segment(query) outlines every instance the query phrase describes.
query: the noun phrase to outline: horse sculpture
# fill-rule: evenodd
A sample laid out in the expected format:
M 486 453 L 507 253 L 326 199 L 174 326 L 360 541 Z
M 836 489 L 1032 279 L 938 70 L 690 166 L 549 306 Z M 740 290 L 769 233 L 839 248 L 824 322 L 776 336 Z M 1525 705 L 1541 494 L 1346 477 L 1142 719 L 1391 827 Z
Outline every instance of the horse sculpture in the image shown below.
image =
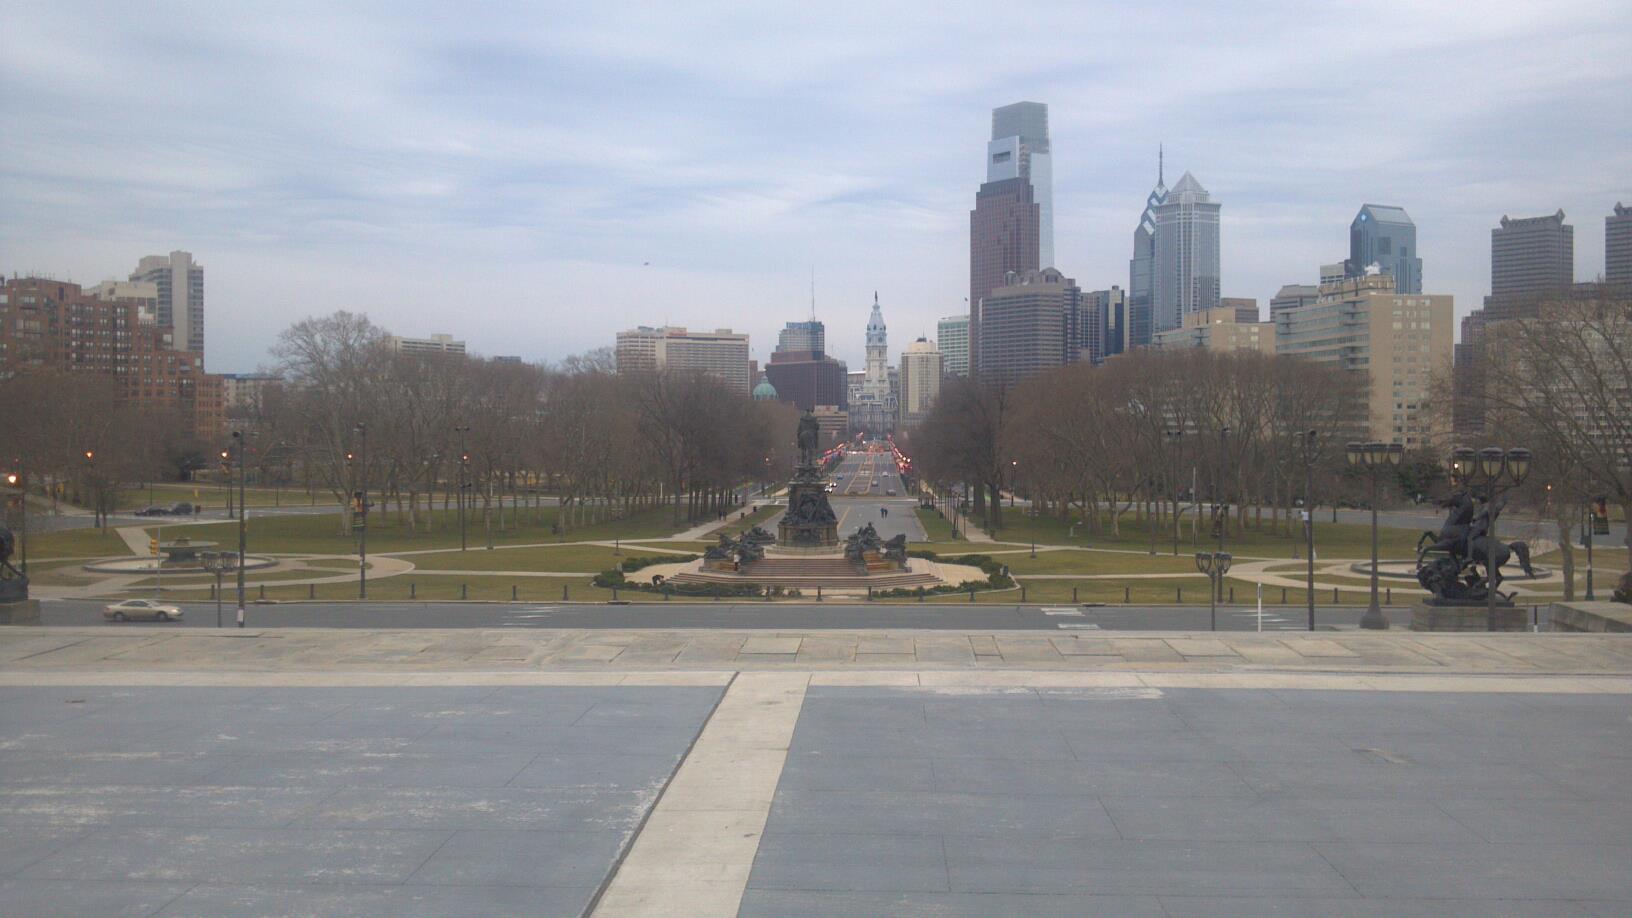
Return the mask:
M 1425 531 L 1419 539 L 1417 550 L 1417 580 L 1441 602 L 1485 601 L 1492 590 L 1505 601 L 1510 602 L 1515 594 L 1500 594 L 1501 568 L 1510 558 L 1516 558 L 1527 576 L 1534 576 L 1528 543 L 1521 541 L 1505 543 L 1488 535 L 1505 504 L 1502 500 L 1487 501 L 1480 507 L 1468 490 L 1461 490 L 1436 503 L 1450 512 L 1438 532 Z

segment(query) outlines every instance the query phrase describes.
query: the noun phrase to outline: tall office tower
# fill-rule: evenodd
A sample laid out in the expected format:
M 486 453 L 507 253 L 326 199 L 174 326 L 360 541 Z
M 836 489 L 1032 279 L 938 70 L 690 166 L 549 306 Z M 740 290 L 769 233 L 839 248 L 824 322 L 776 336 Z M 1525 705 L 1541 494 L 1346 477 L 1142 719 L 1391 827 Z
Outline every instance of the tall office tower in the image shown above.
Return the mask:
M 970 214 L 971 265 L 969 306 L 971 319 L 969 326 L 970 375 L 978 375 L 980 368 L 978 363 L 980 331 L 977 316 L 981 299 L 1005 283 L 1009 273 L 1024 273 L 1038 270 L 1040 213 L 1032 185 L 1025 178 L 1009 178 L 983 184 L 977 193 L 975 207 Z
M 1127 349 L 1151 345 L 1153 333 L 1152 311 L 1154 300 L 1155 243 L 1156 233 L 1154 210 L 1165 202 L 1168 194 L 1163 175 L 1163 157 L 1159 149 L 1158 182 L 1147 197 L 1147 201 L 1134 235 L 1134 250 L 1130 265 L 1130 283 L 1127 296 L 1127 333 L 1125 339 Z
M 642 326 L 616 334 L 615 358 L 617 372 L 623 374 L 669 370 L 682 371 L 700 371 L 719 378 L 732 388 L 746 395 L 751 393 L 752 378 L 749 335 L 721 328 L 713 332 L 692 332 L 683 327 L 667 327 L 657 328 Z
M 1617 203 L 1614 207 L 1614 214 L 1606 218 L 1605 243 L 1605 280 L 1612 284 L 1632 284 L 1632 209 Z
M 193 261 L 191 253 L 173 250 L 168 256 L 147 256 L 140 259 L 137 268 L 129 277 L 129 281 L 152 282 L 157 286 L 157 324 L 171 327 L 176 348 L 197 352 L 202 355 L 204 351 L 204 268 Z
M 1269 302 L 1270 321 L 1274 321 L 1275 316 L 1283 310 L 1311 304 L 1318 299 L 1319 288 L 1315 285 L 1288 284 L 1283 286 Z
M 1422 289 L 1421 259 L 1416 256 L 1416 227 L 1402 207 L 1364 204 L 1350 226 L 1350 253 L 1345 272 L 1348 277 L 1362 276 L 1369 265 L 1377 264 L 1382 272 L 1395 278 L 1396 293 L 1417 295 Z
M 1499 227 L 1492 230 L 1491 269 L 1491 299 L 1498 300 L 1556 293 L 1573 284 L 1573 226 L 1566 224 L 1564 212 L 1560 209 L 1554 215 L 1515 219 L 1504 216 Z
M 987 182 L 1023 177 L 1032 184 L 1034 199 L 1039 207 L 1039 250 L 1040 266 L 1054 267 L 1051 151 L 1048 127 L 1048 113 L 1046 103 L 1020 102 L 994 109 L 992 116 L 992 133 L 987 155 Z
M 943 358 L 943 371 L 946 375 L 967 377 L 970 371 L 969 330 L 970 317 L 966 314 L 939 319 L 937 327 L 937 347 Z
M 1165 201 L 1152 210 L 1155 223 L 1155 258 L 1153 292 L 1153 331 L 1160 331 L 1181 327 L 1186 314 L 1218 306 L 1220 296 L 1219 203 L 1213 202 L 1209 194 L 1190 173 L 1186 172 L 1168 194 Z
M 935 344 L 922 337 L 907 346 L 900 358 L 900 399 L 899 403 L 902 425 L 909 430 L 918 427 L 928 415 L 939 393 L 941 378 L 944 372 L 942 355 Z
M 825 353 L 825 327 L 823 323 L 814 319 L 798 322 L 788 322 L 780 333 L 777 347 L 777 351 L 797 351 Z
M 1126 294 L 1119 286 L 1113 286 L 1108 290 L 1091 291 L 1085 294 L 1083 308 L 1085 316 L 1091 315 L 1101 329 L 1099 351 L 1097 355 L 1093 355 L 1091 349 L 1089 359 L 1098 364 L 1106 358 L 1127 352 L 1130 348 L 1128 333 L 1128 312 Z
M 1027 377 L 1081 359 L 1082 292 L 1075 282 L 1051 267 L 1011 276 L 1008 283 L 984 297 L 976 321 L 982 329 L 977 362 L 983 383 L 1005 388 Z

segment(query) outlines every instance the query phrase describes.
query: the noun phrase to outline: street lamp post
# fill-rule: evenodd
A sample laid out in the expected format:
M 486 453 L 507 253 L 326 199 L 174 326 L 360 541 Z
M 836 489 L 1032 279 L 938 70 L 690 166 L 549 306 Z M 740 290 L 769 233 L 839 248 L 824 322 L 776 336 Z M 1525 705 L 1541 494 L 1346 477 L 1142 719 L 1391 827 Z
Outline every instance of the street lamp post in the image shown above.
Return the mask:
M 18 544 L 19 551 L 20 571 L 25 579 L 28 574 L 27 538 L 27 519 L 28 515 L 26 485 L 25 475 L 20 464 L 17 471 L 6 474 L 5 479 L 7 484 L 16 488 L 18 493 L 18 503 L 20 514 Z
M 1315 440 L 1317 436 L 1317 430 L 1311 429 L 1300 433 L 1304 450 L 1303 454 L 1305 475 L 1304 508 L 1303 512 L 1306 544 L 1306 594 L 1308 630 L 1315 631 L 1315 562 L 1313 524 L 1312 473 Z
M 1589 500 L 1586 505 L 1586 518 L 1584 528 L 1584 540 L 1586 552 L 1586 590 L 1584 600 L 1589 601 L 1594 601 L 1593 566 L 1593 528 L 1596 522 L 1596 514 L 1593 506 L 1593 502 Z
M 1450 466 L 1453 475 L 1465 481 L 1477 497 L 1481 497 L 1487 509 L 1488 524 L 1484 536 L 1487 544 L 1485 568 L 1487 619 L 1487 631 L 1497 631 L 1495 567 L 1496 525 L 1497 509 L 1494 502 L 1502 492 L 1522 484 L 1530 470 L 1531 451 L 1518 447 L 1505 450 L 1492 446 L 1476 451 L 1464 447 L 1453 450 Z
M 367 568 L 366 547 L 367 525 L 369 504 L 368 499 L 368 462 L 366 432 L 366 425 L 362 422 L 356 422 L 355 429 L 359 437 L 360 487 L 356 512 L 362 516 L 362 522 L 359 531 L 359 599 L 366 599 L 366 572 Z
M 1220 428 L 1219 437 L 1219 455 L 1215 487 L 1215 523 L 1217 542 L 1216 553 L 1222 557 L 1229 510 L 1229 502 L 1225 500 L 1223 492 L 1225 479 L 1224 466 L 1227 455 L 1227 442 L 1231 427 L 1225 426 Z M 1223 573 L 1220 571 L 1214 590 L 1216 600 L 1220 602 L 1223 598 Z
M 244 497 L 245 463 L 247 452 L 247 445 L 242 431 L 234 430 L 231 435 L 234 441 L 238 483 L 238 546 L 236 570 L 237 612 L 237 624 L 241 629 L 245 624 L 245 572 L 246 550 L 246 520 L 247 514 Z
M 1195 560 L 1198 570 L 1209 577 L 1210 611 L 1210 630 L 1216 631 L 1216 608 L 1221 585 L 1225 575 L 1232 565 L 1232 555 L 1220 551 L 1213 552 L 1199 552 L 1195 554 Z
M 470 429 L 468 425 L 455 427 L 455 431 L 459 434 L 460 450 L 459 465 L 458 507 L 461 548 L 462 552 L 467 550 L 466 526 L 465 517 L 465 494 L 467 487 L 467 474 L 470 457 L 465 448 L 465 438 Z
M 1390 625 L 1379 604 L 1379 575 L 1378 484 L 1382 475 L 1399 467 L 1403 460 L 1403 445 L 1396 443 L 1368 442 L 1349 442 L 1346 449 L 1348 462 L 1351 466 L 1365 469 L 1370 480 L 1371 536 L 1370 603 L 1360 622 L 1360 628 L 1386 630 Z

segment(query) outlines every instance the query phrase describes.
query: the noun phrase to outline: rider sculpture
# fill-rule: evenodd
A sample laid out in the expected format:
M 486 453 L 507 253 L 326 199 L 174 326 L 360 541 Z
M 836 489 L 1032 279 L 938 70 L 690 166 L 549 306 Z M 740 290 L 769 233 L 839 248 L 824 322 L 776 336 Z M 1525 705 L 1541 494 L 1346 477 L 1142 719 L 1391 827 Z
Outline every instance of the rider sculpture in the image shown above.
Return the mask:
M 1499 588 L 1502 582 L 1501 567 L 1511 558 L 1516 558 L 1527 576 L 1534 576 L 1528 544 L 1522 541 L 1504 543 L 1488 535 L 1505 504 L 1499 499 L 1478 503 L 1468 490 L 1462 488 L 1436 504 L 1449 510 L 1448 516 L 1438 532 L 1425 531 L 1419 540 L 1417 558 L 1417 577 L 1421 585 L 1432 593 L 1438 603 L 1485 602 L 1491 589 L 1505 602 L 1511 602 L 1513 594 L 1503 595 Z

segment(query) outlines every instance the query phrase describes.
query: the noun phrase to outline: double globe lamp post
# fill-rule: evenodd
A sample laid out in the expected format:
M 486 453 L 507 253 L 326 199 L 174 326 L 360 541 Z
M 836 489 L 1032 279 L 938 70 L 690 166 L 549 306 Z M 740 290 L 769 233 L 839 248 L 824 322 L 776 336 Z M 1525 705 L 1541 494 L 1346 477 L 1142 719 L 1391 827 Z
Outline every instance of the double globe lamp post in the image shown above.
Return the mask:
M 1379 604 L 1379 551 L 1378 488 L 1380 479 L 1386 474 L 1394 474 L 1403 462 L 1403 445 L 1396 443 L 1370 442 L 1349 442 L 1345 448 L 1349 466 L 1364 470 L 1370 480 L 1371 532 L 1370 594 L 1369 605 L 1360 622 L 1361 628 L 1383 630 L 1389 628 L 1389 623 Z

